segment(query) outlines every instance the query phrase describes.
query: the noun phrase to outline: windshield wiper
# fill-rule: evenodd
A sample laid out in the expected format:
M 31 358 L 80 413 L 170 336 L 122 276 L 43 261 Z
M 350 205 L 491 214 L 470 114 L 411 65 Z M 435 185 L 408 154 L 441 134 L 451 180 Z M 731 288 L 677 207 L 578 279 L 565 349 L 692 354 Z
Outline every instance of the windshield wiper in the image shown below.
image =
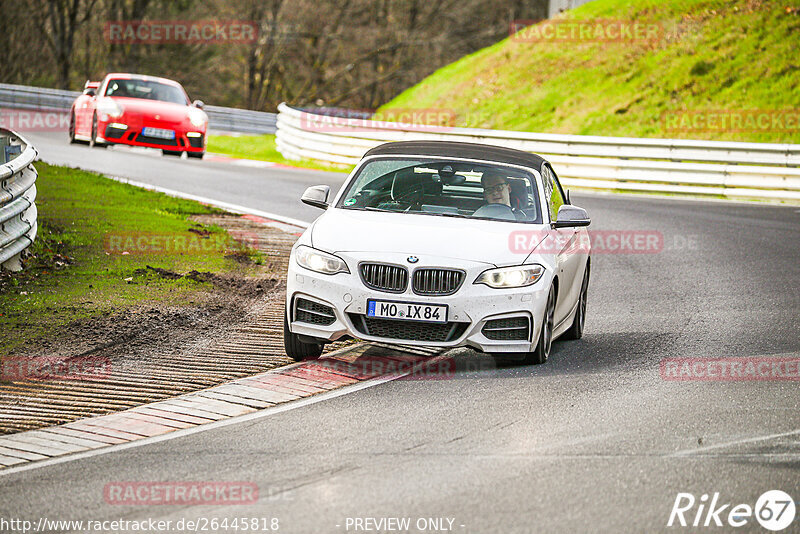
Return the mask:
M 431 212 L 427 212 L 422 211 L 418 212 L 410 212 L 412 213 L 416 213 L 428 215 L 439 216 L 444 217 L 463 218 L 467 218 L 467 216 L 459 214 L 449 213 Z
M 357 211 L 371 211 L 384 212 L 388 212 L 389 210 L 380 209 L 375 207 L 368 206 L 358 207 L 354 207 L 344 206 L 340 209 L 343 209 Z

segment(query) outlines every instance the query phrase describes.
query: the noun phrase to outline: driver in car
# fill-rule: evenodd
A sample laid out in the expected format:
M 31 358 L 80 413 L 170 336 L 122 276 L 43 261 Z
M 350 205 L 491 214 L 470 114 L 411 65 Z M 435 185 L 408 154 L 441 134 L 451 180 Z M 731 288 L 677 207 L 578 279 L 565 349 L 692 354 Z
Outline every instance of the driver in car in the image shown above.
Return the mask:
M 483 189 L 483 195 L 487 204 L 502 204 L 511 207 L 510 195 L 511 191 L 511 187 L 506 177 L 497 171 L 488 170 L 481 176 L 481 182 Z

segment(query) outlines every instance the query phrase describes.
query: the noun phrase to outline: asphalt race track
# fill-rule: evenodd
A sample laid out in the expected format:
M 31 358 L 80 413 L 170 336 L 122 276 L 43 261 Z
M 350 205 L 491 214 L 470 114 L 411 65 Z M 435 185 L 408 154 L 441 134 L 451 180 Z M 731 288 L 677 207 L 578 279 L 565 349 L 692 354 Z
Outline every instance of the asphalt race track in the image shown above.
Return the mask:
M 233 166 L 229 163 L 205 160 L 185 160 L 170 156 L 161 156 L 159 149 L 145 152 L 130 151 L 127 146 L 116 149 L 91 148 L 83 144 L 69 145 L 64 132 L 53 132 L 41 133 L 31 132 L 23 135 L 40 151 L 40 158 L 48 163 L 76 167 L 134 180 L 165 188 L 176 190 L 229 203 L 280 214 L 288 217 L 310 221 L 320 213 L 318 209 L 299 203 L 299 197 L 308 186 L 326 184 L 336 191 L 346 176 L 342 173 L 332 173 L 294 169 L 288 170 L 278 168 L 265 170 L 257 167 Z
M 800 476 L 800 393 L 797 380 L 677 381 L 662 377 L 662 359 L 673 358 L 798 357 L 800 353 L 800 209 L 643 197 L 573 194 L 573 202 L 589 210 L 593 230 L 661 232 L 663 246 L 652 253 L 594 254 L 585 338 L 557 343 L 546 366 L 524 367 L 464 350 L 457 352 L 458 373 L 438 380 L 397 380 L 256 420 L 105 454 L 0 476 L 0 517 L 103 520 L 260 517 L 279 518 L 280 532 L 355 532 L 355 518 L 444 518 L 445 528 L 464 533 L 556 532 L 688 532 L 697 530 L 666 525 L 678 493 L 719 495 L 719 503 L 753 505 L 766 490 L 781 489 L 797 499 Z M 282 169 L 259 169 L 68 145 L 63 134 L 28 134 L 44 161 L 81 167 L 310 221 L 318 212 L 297 201 L 304 188 L 321 182 L 337 187 L 344 175 Z M 114 481 L 183 481 L 187 480 L 250 481 L 259 485 L 260 501 L 251 505 L 137 507 L 106 504 L 103 489 Z M 765 532 L 752 517 L 746 526 L 705 529 L 712 531 Z M 697 505 L 685 517 L 694 521 Z M 798 519 L 788 531 L 799 532 Z

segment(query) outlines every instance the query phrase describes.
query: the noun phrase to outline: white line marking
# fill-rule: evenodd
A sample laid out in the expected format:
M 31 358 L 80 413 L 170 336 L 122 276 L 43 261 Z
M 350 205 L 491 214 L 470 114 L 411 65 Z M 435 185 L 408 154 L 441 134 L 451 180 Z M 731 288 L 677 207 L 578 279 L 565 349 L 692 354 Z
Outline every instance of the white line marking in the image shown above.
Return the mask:
M 127 449 L 165 441 L 231 425 L 264 418 L 279 413 L 313 404 L 372 387 L 400 378 L 406 375 L 393 375 L 379 377 L 301 399 L 284 403 L 276 406 L 255 412 L 218 421 L 195 426 L 191 428 L 177 430 L 162 435 L 145 438 L 122 444 L 113 445 L 103 448 L 56 457 L 46 460 L 37 461 L 16 467 L 11 467 L 0 470 L 0 477 L 25 471 L 91 457 Z
M 743 439 L 690 449 L 679 451 L 672 454 L 672 456 L 680 457 L 689 456 L 707 451 L 743 444 L 753 443 L 782 437 L 786 437 L 796 435 L 800 435 L 800 429 L 788 432 L 768 435 Z
M 115 181 L 128 184 L 137 187 L 165 194 L 169 196 L 195 201 L 222 209 L 235 213 L 253 215 L 304 229 L 308 227 L 311 223 L 304 221 L 288 217 L 243 206 L 183 192 L 132 180 L 117 176 L 106 176 Z

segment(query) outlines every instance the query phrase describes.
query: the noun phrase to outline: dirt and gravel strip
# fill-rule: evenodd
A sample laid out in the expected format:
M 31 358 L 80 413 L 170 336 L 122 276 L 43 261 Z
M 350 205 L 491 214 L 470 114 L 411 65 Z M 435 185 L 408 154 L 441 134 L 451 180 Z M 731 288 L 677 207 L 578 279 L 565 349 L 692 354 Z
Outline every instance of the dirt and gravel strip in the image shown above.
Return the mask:
M 80 366 L 83 379 L 37 380 L 23 379 L 0 383 L 0 433 L 14 433 L 105 414 L 213 386 L 238 378 L 266 371 L 290 363 L 282 349 L 282 321 L 286 266 L 290 248 L 298 236 L 266 225 L 256 218 L 227 215 L 196 216 L 198 222 L 217 225 L 264 254 L 268 263 L 261 278 L 223 277 L 208 273 L 177 273 L 151 268 L 142 277 L 187 277 L 211 283 L 215 290 L 205 299 L 182 306 L 148 306 L 70 324 L 57 338 L 43 341 L 5 359 L 4 364 L 46 358 L 52 366 Z M 331 344 L 329 350 L 340 348 L 343 344 Z
M 441 351 L 433 349 L 410 349 L 381 344 L 358 343 L 332 352 L 320 360 L 297 363 L 209 388 L 101 416 L 82 419 L 61 425 L 0 436 L 0 467 L 23 468 L 32 462 L 50 459 L 76 453 L 106 449 L 116 444 L 125 444 L 149 438 L 179 436 L 182 430 L 191 430 L 203 425 L 213 425 L 238 416 L 257 416 L 256 412 L 376 378 L 380 381 L 408 377 L 426 377 L 430 371 L 438 378 L 442 370 L 450 371 L 449 362 L 431 358 Z

